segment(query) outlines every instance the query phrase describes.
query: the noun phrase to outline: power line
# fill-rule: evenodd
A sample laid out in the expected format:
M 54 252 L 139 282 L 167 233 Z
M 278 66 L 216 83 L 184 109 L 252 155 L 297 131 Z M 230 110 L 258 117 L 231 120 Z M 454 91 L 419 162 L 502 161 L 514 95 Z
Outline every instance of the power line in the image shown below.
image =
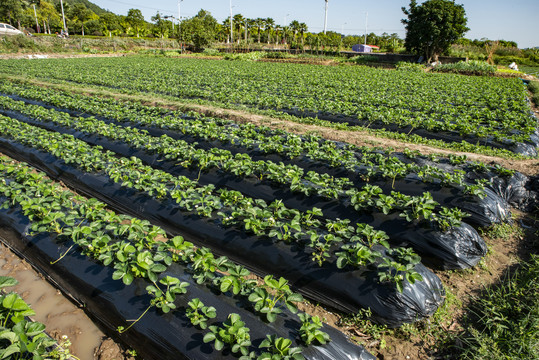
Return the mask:
M 376 28 L 372 29 L 372 28 L 368 30 L 371 32 L 377 31 L 388 32 L 404 32 L 407 30 L 403 29 L 392 29 Z M 346 28 L 343 30 L 348 31 L 359 31 L 364 32 L 365 28 Z M 324 28 L 315 26 L 310 26 L 309 29 L 318 29 L 322 30 Z M 335 31 L 342 30 L 339 28 L 328 28 L 328 30 Z
M 158 8 L 147 6 L 135 4 L 131 2 L 124 1 L 118 0 L 109 0 L 106 2 L 112 2 L 120 4 L 129 6 L 133 8 L 137 8 L 137 9 L 141 8 L 159 11 L 166 13 L 175 13 L 177 10 Z M 382 32 L 399 32 L 403 33 L 406 31 L 403 29 L 387 29 L 380 28 L 376 29 L 370 29 L 371 32 L 379 31 Z M 364 29 L 356 28 L 347 28 L 346 31 L 348 32 L 352 31 L 357 32 L 364 32 Z M 324 28 L 317 26 L 309 26 L 309 30 L 324 30 Z M 326 29 L 332 31 L 338 32 L 341 29 L 327 27 Z M 186 15 L 190 16 L 192 14 L 185 14 Z M 228 16 L 225 17 L 228 18 Z
M 140 5 L 126 2 L 117 0 L 108 0 L 108 2 L 113 2 L 125 5 L 131 6 L 138 9 L 138 8 L 142 8 L 147 9 L 160 11 L 169 13 L 173 13 L 177 10 L 165 9 L 157 8 Z

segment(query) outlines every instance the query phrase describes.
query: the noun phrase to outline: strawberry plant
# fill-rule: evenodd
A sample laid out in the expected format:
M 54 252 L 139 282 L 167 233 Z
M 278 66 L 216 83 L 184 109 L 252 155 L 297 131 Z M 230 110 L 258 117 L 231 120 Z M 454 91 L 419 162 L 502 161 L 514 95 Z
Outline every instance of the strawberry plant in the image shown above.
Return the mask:
M 208 325 L 207 324 L 208 320 L 216 317 L 216 309 L 210 305 L 210 307 L 206 306 L 197 298 L 195 298 L 188 303 L 189 307 L 186 311 L 186 315 L 190 320 L 193 325 L 198 327 L 201 329 L 206 329 Z
M 387 258 L 382 258 L 382 262 L 378 266 L 378 275 L 379 279 L 383 284 L 384 282 L 394 284 L 397 288 L 399 292 L 402 292 L 404 288 L 404 280 L 408 281 L 410 284 L 414 284 L 417 281 L 422 281 L 422 276 L 414 270 L 414 265 L 410 264 L 402 264 L 396 261 L 391 260 Z
M 208 343 L 213 342 L 216 350 L 221 351 L 226 345 L 234 354 L 238 354 L 247 357 L 249 353 L 248 349 L 251 344 L 249 332 L 251 331 L 245 327 L 245 323 L 243 322 L 238 314 L 233 313 L 229 314 L 228 318 L 221 326 L 213 325 L 209 327 L 210 332 L 205 335 L 203 339 L 204 343 Z
M 336 243 L 342 242 L 341 238 L 332 234 L 326 234 L 321 236 L 311 231 L 310 241 L 309 245 L 313 250 L 311 254 L 312 256 L 312 260 L 320 266 L 331 257 L 330 250 Z
M 322 328 L 323 324 L 321 320 L 318 316 L 312 316 L 303 312 L 299 317 L 302 323 L 300 330 L 300 335 L 301 339 L 306 345 L 310 345 L 312 343 L 321 344 L 325 344 L 331 340 L 328 334 L 320 330 Z
M 288 310 L 295 314 L 298 311 L 295 303 L 303 301 L 302 296 L 291 291 L 287 280 L 280 278 L 279 280 L 275 279 L 270 275 L 264 276 L 264 287 L 256 287 L 249 296 L 249 300 L 253 305 L 255 310 L 260 313 L 265 315 L 266 319 L 270 322 L 275 321 L 277 315 L 281 313 L 282 311 L 279 305 L 281 303 L 285 305 Z
M 436 214 L 432 215 L 433 220 L 436 224 L 443 232 L 447 231 L 452 228 L 460 225 L 463 218 L 470 215 L 457 208 L 450 209 L 445 207 L 441 207 L 443 208 Z
M 193 277 L 199 285 L 205 282 L 214 280 L 216 276 L 215 272 L 218 270 L 222 271 L 226 270 L 225 266 L 228 259 L 225 257 L 220 257 L 216 259 L 212 252 L 206 248 L 198 248 L 191 255 L 193 271 L 194 273 Z
M 370 248 L 376 245 L 381 245 L 388 249 L 389 249 L 389 244 L 387 241 L 389 237 L 382 231 L 376 230 L 371 226 L 367 224 L 358 224 L 356 231 L 356 235 L 351 238 L 352 241 L 362 241 Z
M 301 353 L 301 349 L 297 347 L 291 347 L 292 341 L 281 337 L 278 338 L 274 335 L 267 335 L 266 339 L 260 344 L 259 348 L 267 349 L 267 352 L 263 352 L 256 360 L 303 360 L 304 358 Z
M 227 266 L 227 275 L 220 277 L 214 278 L 214 283 L 219 286 L 221 292 L 226 293 L 224 292 L 230 291 L 236 295 L 240 294 L 247 295 L 251 293 L 256 283 L 256 279 L 247 279 L 250 273 L 247 269 L 240 265 Z
M 146 291 L 153 297 L 151 304 L 159 308 L 162 312 L 167 313 L 171 310 L 176 309 L 176 305 L 174 303 L 177 295 L 181 294 L 185 294 L 189 285 L 187 282 L 182 282 L 177 278 L 169 276 L 165 276 L 153 285 L 146 286 Z M 166 286 L 166 289 L 161 289 L 160 284 Z
M 373 250 L 359 242 L 348 244 L 342 246 L 340 251 L 336 253 L 337 259 L 336 264 L 339 269 L 345 268 L 348 264 L 354 267 L 364 267 L 375 263 L 378 258 L 382 257 L 381 253 L 375 250 Z
M 46 335 L 45 331 L 45 325 L 41 323 L 28 321 L 26 317 L 35 315 L 35 313 L 19 294 L 12 292 L 6 293 L 2 292 L 0 295 L 0 358 L 5 359 L 19 359 L 32 358 L 37 360 L 47 358 L 49 348 L 57 343 Z M 15 285 L 19 282 L 12 277 L 0 276 L 0 288 L 10 287 Z

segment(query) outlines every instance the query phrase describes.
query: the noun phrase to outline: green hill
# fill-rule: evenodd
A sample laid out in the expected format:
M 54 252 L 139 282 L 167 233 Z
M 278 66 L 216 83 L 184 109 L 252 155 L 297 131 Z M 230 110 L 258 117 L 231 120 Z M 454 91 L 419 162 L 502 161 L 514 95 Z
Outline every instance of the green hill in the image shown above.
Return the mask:
M 110 12 L 94 4 L 88 0 L 63 0 L 63 3 L 68 5 L 72 5 L 77 3 L 81 3 L 85 5 L 87 8 L 91 10 L 98 15 L 101 15 Z M 59 1 L 61 0 L 52 0 L 52 3 L 56 4 L 61 2 Z

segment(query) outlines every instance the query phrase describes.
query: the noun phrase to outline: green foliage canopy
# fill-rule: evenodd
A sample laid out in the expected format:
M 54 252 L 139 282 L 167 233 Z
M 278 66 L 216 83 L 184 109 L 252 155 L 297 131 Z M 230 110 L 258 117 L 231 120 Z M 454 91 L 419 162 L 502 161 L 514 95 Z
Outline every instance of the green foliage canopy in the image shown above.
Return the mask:
M 408 18 L 401 20 L 407 31 L 405 41 L 405 46 L 407 50 L 424 56 L 429 63 L 432 59 L 437 60 L 438 56 L 448 51 L 450 46 L 459 39 L 468 31 L 466 14 L 463 6 L 456 4 L 450 0 L 430 0 L 418 5 L 416 0 L 411 0 L 409 10 L 403 7 L 402 10 Z
M 137 9 L 130 9 L 127 14 L 126 21 L 129 23 L 136 33 L 138 38 L 140 35 L 140 30 L 144 27 L 145 23 L 145 21 L 143 16 L 141 10 Z
M 220 26 L 216 19 L 208 12 L 204 10 L 200 10 L 197 15 L 192 18 L 186 20 L 181 23 L 181 40 L 193 44 L 196 50 L 200 50 L 208 46 L 215 40 L 220 27 Z
M 22 17 L 23 10 L 24 10 L 22 2 L 18 0 L 2 0 L 0 3 L 0 20 L 3 20 L 13 25 L 15 20 L 18 20 L 21 15 Z

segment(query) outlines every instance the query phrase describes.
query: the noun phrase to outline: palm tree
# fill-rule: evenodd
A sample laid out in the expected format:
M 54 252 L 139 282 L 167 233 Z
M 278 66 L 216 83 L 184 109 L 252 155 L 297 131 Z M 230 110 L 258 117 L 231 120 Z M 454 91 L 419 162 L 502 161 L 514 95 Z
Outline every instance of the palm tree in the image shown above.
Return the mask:
M 261 29 L 264 25 L 265 27 L 265 19 L 261 18 L 258 18 L 254 20 L 254 26 L 257 28 L 258 40 L 259 45 L 261 41 Z
M 284 30 L 284 27 L 282 27 L 278 24 L 275 24 L 274 28 L 275 36 L 275 45 L 278 45 L 279 41 L 279 32 L 282 30 Z
M 240 42 L 241 38 L 241 34 L 244 28 L 245 24 L 245 20 L 244 16 L 240 14 L 237 14 L 233 16 L 233 25 L 234 31 L 237 35 L 238 33 L 237 39 L 238 45 Z
M 302 49 L 304 46 L 305 32 L 309 31 L 308 30 L 308 28 L 307 24 L 302 22 L 302 23 L 299 24 L 298 32 L 299 31 L 301 35 L 301 37 Z
M 224 36 L 225 34 L 227 41 L 227 43 L 230 43 L 231 38 L 230 37 L 230 19 L 228 16 L 223 22 L 221 29 L 223 33 Z
M 265 21 L 265 30 L 267 34 L 267 43 L 270 44 L 271 40 L 271 31 L 274 29 L 275 23 L 274 19 L 270 18 L 266 18 Z
M 256 20 L 254 19 L 246 19 L 245 21 L 246 27 L 245 36 L 245 40 L 247 43 L 251 42 L 250 39 L 252 36 L 252 32 L 249 30 L 256 26 Z
M 294 43 L 296 41 L 297 33 L 299 32 L 299 28 L 300 24 L 297 20 L 293 20 L 290 24 L 289 27 L 292 32 L 293 30 L 293 39 Z

